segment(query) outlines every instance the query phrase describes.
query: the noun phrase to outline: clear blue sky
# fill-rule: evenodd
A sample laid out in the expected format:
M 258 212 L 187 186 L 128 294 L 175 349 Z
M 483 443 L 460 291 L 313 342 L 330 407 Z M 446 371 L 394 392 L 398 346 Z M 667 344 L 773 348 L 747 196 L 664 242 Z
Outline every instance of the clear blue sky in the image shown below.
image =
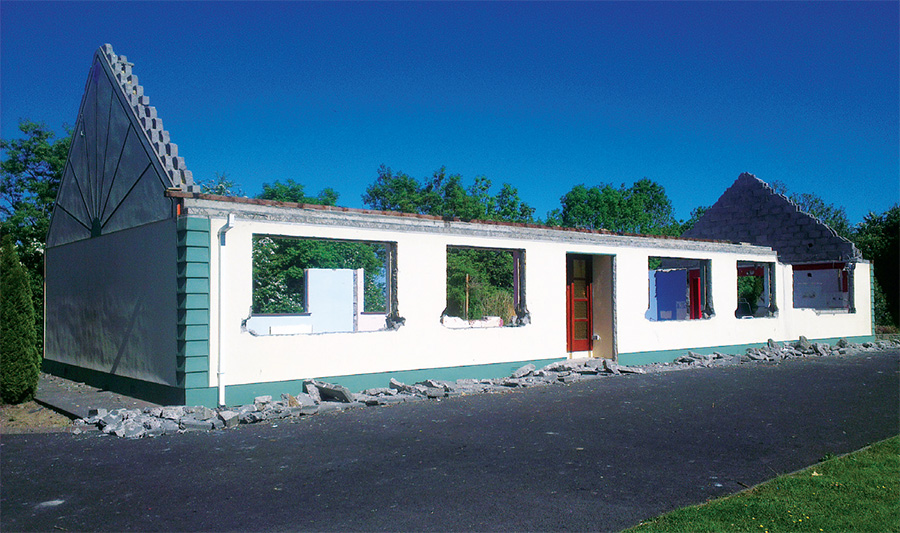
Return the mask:
M 765 181 L 781 180 L 794 192 L 814 192 L 845 209 L 854 224 L 869 210 L 883 211 L 900 199 L 898 2 L 484 3 L 324 3 L 200 2 L 23 3 L 4 0 L 0 6 L 0 135 L 13 138 L 19 118 L 42 121 L 56 129 L 74 123 L 94 50 L 107 42 L 134 63 L 136 74 L 197 180 L 225 171 L 252 196 L 267 182 L 292 178 L 306 185 L 308 194 L 329 186 L 340 192 L 340 205 L 363 208 L 360 197 L 382 163 L 421 179 L 442 166 L 470 181 L 477 175 L 513 184 L 541 216 L 559 205 L 559 197 L 576 184 L 631 183 L 645 176 L 664 185 L 681 219 L 695 206 L 712 204 L 742 171 L 752 172 Z

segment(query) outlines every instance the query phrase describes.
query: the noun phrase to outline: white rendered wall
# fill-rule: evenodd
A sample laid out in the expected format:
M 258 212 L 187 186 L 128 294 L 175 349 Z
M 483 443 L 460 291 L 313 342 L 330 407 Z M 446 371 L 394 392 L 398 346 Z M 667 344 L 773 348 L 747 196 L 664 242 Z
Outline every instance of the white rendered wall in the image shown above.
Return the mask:
M 758 247 L 747 247 L 748 252 L 716 252 L 681 249 L 538 240 L 419 231 L 390 231 L 368 228 L 238 219 L 221 254 L 228 265 L 222 309 L 226 385 L 273 381 L 567 357 L 565 315 L 566 253 L 616 256 L 610 261 L 595 261 L 595 268 L 615 265 L 615 313 L 602 313 L 595 304 L 595 333 L 608 337 L 614 328 L 604 316 L 615 320 L 615 346 L 618 354 L 764 342 L 769 338 L 788 341 L 802 334 L 810 338 L 871 334 L 867 264 L 859 267 L 856 274 L 857 314 L 827 315 L 791 311 L 790 266 L 776 264 L 777 316 L 737 320 L 737 261 L 775 262 L 775 253 Z M 258 234 L 387 242 L 397 243 L 399 313 L 407 322 L 395 331 L 256 337 L 241 331 L 241 322 L 250 316 L 252 293 L 252 236 Z M 442 326 L 439 319 L 446 304 L 446 251 L 447 245 L 526 250 L 526 305 L 531 314 L 531 324 L 523 327 L 453 329 Z M 715 316 L 709 319 L 655 322 L 644 317 L 648 307 L 648 260 L 648 256 L 711 259 L 712 295 Z M 219 347 L 216 315 L 220 296 L 214 290 L 211 296 L 211 370 L 217 367 Z M 217 253 L 211 249 L 211 287 L 217 287 Z M 212 218 L 212 237 L 224 223 L 224 218 Z M 211 371 L 210 386 L 217 385 L 215 372 Z M 595 297 L 612 296 L 599 294 L 595 286 Z

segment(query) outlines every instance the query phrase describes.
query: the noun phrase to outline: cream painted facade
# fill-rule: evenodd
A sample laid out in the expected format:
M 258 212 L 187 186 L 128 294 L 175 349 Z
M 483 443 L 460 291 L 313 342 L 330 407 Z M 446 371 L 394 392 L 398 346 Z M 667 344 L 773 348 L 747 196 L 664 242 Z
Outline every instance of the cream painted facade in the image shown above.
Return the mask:
M 225 386 L 330 376 L 340 376 L 584 356 L 623 358 L 641 353 L 732 346 L 794 340 L 803 335 L 809 338 L 857 337 L 871 335 L 870 276 L 868 263 L 857 262 L 853 278 L 857 306 L 855 312 L 825 312 L 791 308 L 791 266 L 777 263 L 775 252 L 765 246 L 571 231 L 543 228 L 473 223 L 375 213 L 320 210 L 184 199 L 190 216 L 204 215 L 210 219 L 210 388 L 220 385 L 216 371 L 223 356 Z M 255 234 L 396 243 L 398 312 L 406 322 L 396 330 L 368 332 L 255 336 L 241 329 L 241 322 L 249 317 L 252 299 L 252 239 Z M 520 327 L 453 329 L 442 326 L 440 318 L 446 303 L 445 271 L 448 245 L 524 250 L 526 303 L 532 322 Z M 648 257 L 665 257 L 710 260 L 713 317 L 694 320 L 653 321 L 648 319 Z M 583 254 L 594 257 L 594 340 L 592 352 L 566 352 L 566 255 Z M 738 260 L 774 264 L 777 314 L 763 318 L 736 318 Z M 222 293 L 216 291 L 220 269 L 218 233 L 230 212 L 235 218 L 220 255 L 226 266 Z M 653 360 L 673 360 L 675 356 L 659 354 Z

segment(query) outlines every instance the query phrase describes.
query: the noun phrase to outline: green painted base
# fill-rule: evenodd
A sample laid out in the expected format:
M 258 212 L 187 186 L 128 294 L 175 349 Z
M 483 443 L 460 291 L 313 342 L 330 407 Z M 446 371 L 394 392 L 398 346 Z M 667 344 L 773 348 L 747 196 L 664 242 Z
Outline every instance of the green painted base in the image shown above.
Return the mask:
M 212 408 L 218 405 L 218 390 L 214 387 L 207 387 L 182 389 L 104 373 L 52 361 L 45 360 L 43 365 L 44 371 L 65 378 L 84 382 L 92 386 L 121 393 L 164 405 L 202 405 Z M 345 386 L 353 391 L 388 386 L 391 378 L 410 384 L 429 379 L 453 381 L 460 379 L 485 379 L 506 377 L 525 364 L 531 363 L 540 368 L 561 358 L 489 364 L 352 375 L 317 377 L 318 380 Z M 717 352 L 736 354 L 743 353 L 746 349 L 763 347 L 765 343 L 690 348 L 618 354 L 618 363 L 622 365 L 641 365 L 653 363 L 671 362 L 690 351 L 702 354 Z M 232 406 L 252 403 L 256 396 L 269 395 L 278 400 L 283 392 L 294 394 L 302 391 L 304 380 L 287 380 L 283 381 L 226 386 L 226 404 Z M 876 336 L 847 337 L 850 342 L 858 343 L 876 341 Z M 840 338 L 809 339 L 814 342 L 836 343 Z
M 690 351 L 700 354 L 707 355 L 716 352 L 731 354 L 743 354 L 748 348 L 759 348 L 767 345 L 765 343 L 753 343 L 748 344 L 687 348 L 682 349 L 627 353 L 620 353 L 617 360 L 620 365 L 632 366 L 656 363 L 671 362 Z M 867 336 L 847 337 L 848 341 L 856 343 L 871 342 L 876 340 L 874 335 Z M 835 343 L 841 338 L 823 338 L 821 339 L 808 339 L 812 342 L 821 342 L 831 344 Z
M 44 359 L 42 366 L 43 371 L 63 378 L 84 383 L 100 389 L 112 391 L 162 405 L 181 405 L 185 403 L 184 389 L 177 388 L 127 377 L 120 376 L 49 360 Z
M 479 365 L 414 370 L 352 375 L 319 377 L 314 379 L 334 384 L 342 385 L 355 392 L 375 387 L 388 387 L 391 378 L 410 384 L 430 379 L 452 381 L 459 379 L 486 379 L 506 377 L 522 366 L 531 363 L 538 368 L 559 360 L 559 358 Z M 255 397 L 262 395 L 270 395 L 277 400 L 282 393 L 296 394 L 303 390 L 303 380 L 290 380 L 284 381 L 226 386 L 226 405 L 240 405 L 252 403 Z M 207 399 L 211 394 L 212 404 L 204 402 L 199 404 L 214 408 L 217 398 L 217 390 L 213 388 L 188 390 L 188 398 L 193 397 Z

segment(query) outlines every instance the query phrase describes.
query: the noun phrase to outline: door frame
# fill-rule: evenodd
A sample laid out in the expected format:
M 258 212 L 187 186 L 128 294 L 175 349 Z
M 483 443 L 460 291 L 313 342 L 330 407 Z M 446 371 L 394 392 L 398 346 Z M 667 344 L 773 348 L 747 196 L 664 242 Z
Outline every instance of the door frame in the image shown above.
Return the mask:
M 566 253 L 566 348 L 568 353 L 588 351 L 593 350 L 593 337 L 594 333 L 593 318 L 593 255 Z M 577 278 L 585 280 L 585 296 L 576 298 L 574 287 L 574 263 L 577 259 L 585 262 L 585 278 Z M 575 330 L 574 326 L 576 321 L 581 322 L 587 322 L 588 339 L 575 339 Z M 575 301 L 584 301 L 587 314 L 586 319 L 575 318 Z

